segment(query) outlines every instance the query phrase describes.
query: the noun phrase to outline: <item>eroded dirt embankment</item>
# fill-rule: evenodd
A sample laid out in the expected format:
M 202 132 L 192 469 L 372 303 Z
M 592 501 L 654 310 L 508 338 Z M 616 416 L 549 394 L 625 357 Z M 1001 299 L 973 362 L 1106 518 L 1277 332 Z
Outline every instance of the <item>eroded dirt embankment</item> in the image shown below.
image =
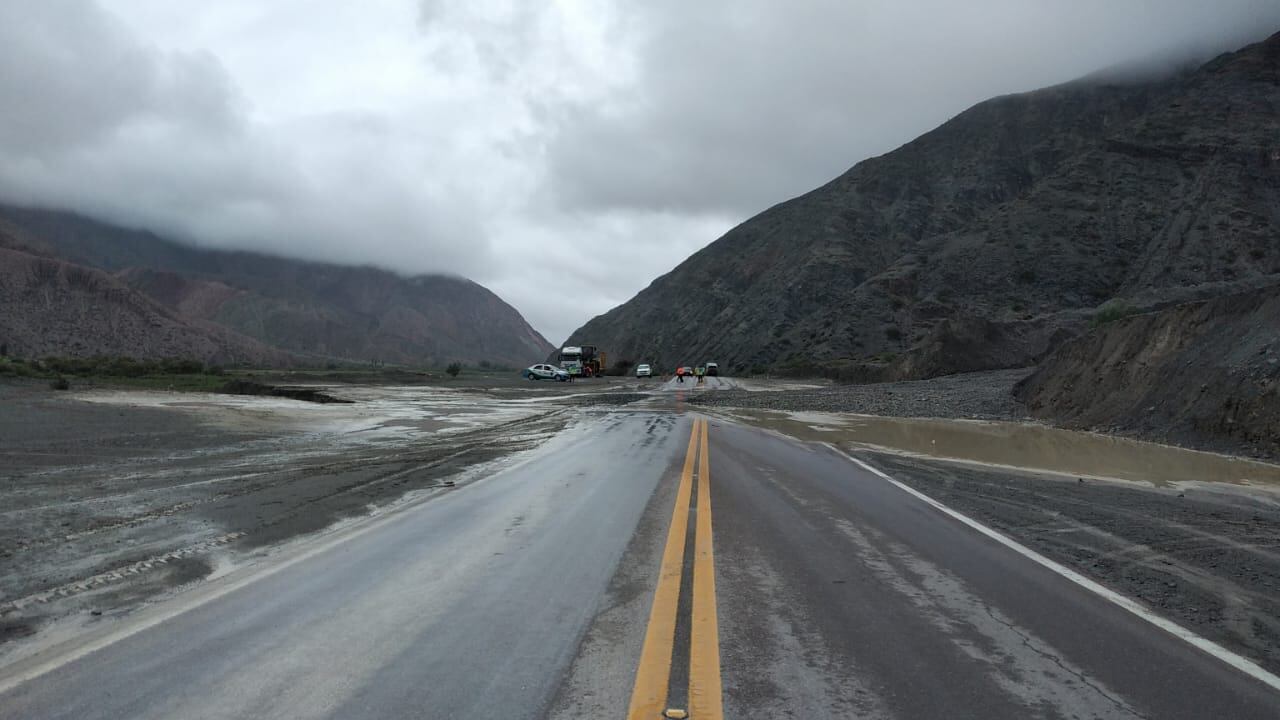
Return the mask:
M 1035 416 L 1068 427 L 1116 431 L 1158 441 L 1271 458 L 1280 458 L 1280 284 L 1259 290 L 1116 320 L 1064 344 L 1018 387 L 1017 393 Z

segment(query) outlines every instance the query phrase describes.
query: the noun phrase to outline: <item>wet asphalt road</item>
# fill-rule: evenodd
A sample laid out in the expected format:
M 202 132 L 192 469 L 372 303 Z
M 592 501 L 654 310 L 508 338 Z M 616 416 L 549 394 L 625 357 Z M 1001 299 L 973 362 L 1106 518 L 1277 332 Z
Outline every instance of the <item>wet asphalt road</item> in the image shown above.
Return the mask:
M 1 671 L 0 718 L 510 718 L 626 717 L 676 498 L 698 505 L 697 494 L 679 495 L 693 422 L 677 405 L 596 414 L 583 431 L 556 438 L 528 461 L 381 520 L 344 540 L 222 594 L 170 601 L 168 618 L 13 686 L 15 667 Z M 725 718 L 1272 718 L 1280 716 L 1280 694 L 975 531 L 820 444 L 806 444 L 713 419 L 708 427 L 709 477 L 695 473 L 692 488 L 709 482 L 714 525 L 714 565 Z M 676 638 L 672 684 L 683 682 L 690 643 Z M 679 608 L 686 614 L 690 590 L 683 584 Z

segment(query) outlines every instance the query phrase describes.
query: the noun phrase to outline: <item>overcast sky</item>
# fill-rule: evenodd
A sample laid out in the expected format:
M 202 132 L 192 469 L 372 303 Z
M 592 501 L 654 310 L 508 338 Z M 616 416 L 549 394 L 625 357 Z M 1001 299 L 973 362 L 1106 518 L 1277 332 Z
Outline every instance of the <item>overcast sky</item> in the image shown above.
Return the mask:
M 447 272 L 465 275 L 495 290 L 555 344 L 588 318 L 620 303 L 720 234 L 763 208 L 823 183 L 862 159 L 891 150 L 984 98 L 1061 82 L 1123 61 L 1175 51 L 1203 54 L 1232 48 L 1280 30 L 1280 3 L 1275 0 L 734 0 L 725 2 L 496 0 L 41 0 L 0 2 L 0 200 L 75 210 L 208 246 L 248 248 L 307 258 L 378 265 L 405 273 Z

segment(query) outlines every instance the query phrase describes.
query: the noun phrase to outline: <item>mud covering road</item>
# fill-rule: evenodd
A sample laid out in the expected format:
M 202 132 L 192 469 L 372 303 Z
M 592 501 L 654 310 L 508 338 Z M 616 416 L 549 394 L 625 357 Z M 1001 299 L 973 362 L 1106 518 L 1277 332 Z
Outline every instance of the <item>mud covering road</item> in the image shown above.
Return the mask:
M 0 385 L 0 484 L 0 655 L 48 622 L 66 617 L 74 624 L 127 613 L 153 597 L 227 570 L 277 545 L 398 502 L 455 489 L 467 479 L 462 473 L 536 446 L 564 427 L 567 417 L 557 406 L 501 404 L 481 394 L 445 393 L 429 388 L 350 387 L 340 390 L 354 405 L 319 405 L 291 400 L 194 394 L 103 390 L 63 395 L 32 385 Z

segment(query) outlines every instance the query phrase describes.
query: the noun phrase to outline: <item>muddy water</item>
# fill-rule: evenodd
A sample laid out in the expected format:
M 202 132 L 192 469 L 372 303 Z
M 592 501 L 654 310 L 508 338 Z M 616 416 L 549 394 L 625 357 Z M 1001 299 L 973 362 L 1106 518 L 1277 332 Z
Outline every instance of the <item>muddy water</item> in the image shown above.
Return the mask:
M 544 411 L 545 400 L 521 404 L 477 394 L 430 387 L 354 386 L 312 386 L 354 402 L 350 404 L 318 404 L 283 398 L 141 390 L 90 390 L 71 396 L 78 401 L 136 408 L 156 408 L 182 412 L 208 425 L 226 430 L 269 434 L 302 433 L 359 444 L 366 441 L 385 440 L 396 442 L 413 437 L 428 437 L 441 432 L 469 430 L 519 419 Z
M 1280 465 L 1091 433 L 1063 430 L 1034 424 L 984 421 L 897 418 L 843 414 L 734 410 L 731 415 L 802 439 L 856 444 L 918 455 L 1093 477 L 1145 482 L 1163 486 L 1192 482 L 1220 482 L 1280 488 Z

